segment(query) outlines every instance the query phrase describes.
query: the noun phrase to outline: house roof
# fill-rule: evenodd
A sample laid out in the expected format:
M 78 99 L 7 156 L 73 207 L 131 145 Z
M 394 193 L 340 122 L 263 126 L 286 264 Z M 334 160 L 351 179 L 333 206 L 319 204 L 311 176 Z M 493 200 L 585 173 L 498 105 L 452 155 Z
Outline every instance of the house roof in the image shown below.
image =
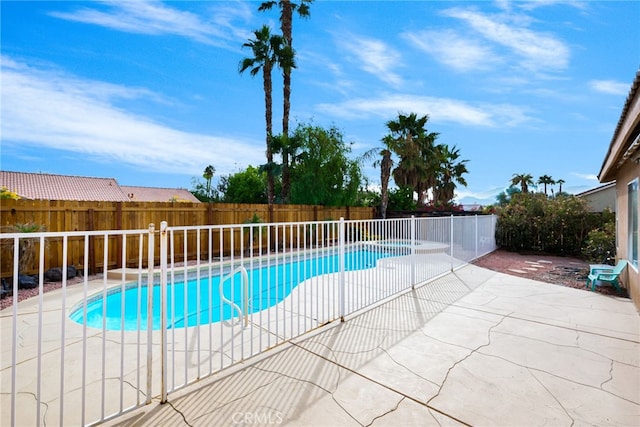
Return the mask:
M 618 123 L 615 130 L 598 177 L 601 182 L 606 182 L 614 180 L 616 172 L 622 164 L 635 158 L 636 154 L 640 152 L 640 68 L 636 74 L 635 78 L 625 103 Z
M 178 201 L 199 202 L 197 198 L 186 189 L 159 188 L 130 186 L 120 186 L 114 178 L 103 178 L 20 172 L 0 171 L 0 187 L 5 187 L 10 191 L 17 193 L 22 198 L 36 200 L 61 200 L 126 202 L 130 201 L 151 202 L 166 202 L 174 200 Z
M 22 198 L 28 199 L 94 201 L 129 201 L 127 195 L 120 187 L 114 178 L 102 178 L 75 176 L 49 174 L 0 171 L 0 187 L 5 187 L 9 190 L 15 192 Z
M 613 181 L 591 189 L 585 191 L 577 194 L 574 196 L 579 197 L 583 197 L 602 192 L 608 190 L 612 188 L 615 188 L 616 184 L 615 181 Z
M 121 186 L 122 190 L 126 193 L 129 201 L 152 202 L 161 202 L 174 201 L 199 203 L 200 202 L 189 190 L 178 188 L 160 188 L 152 187 L 130 186 Z

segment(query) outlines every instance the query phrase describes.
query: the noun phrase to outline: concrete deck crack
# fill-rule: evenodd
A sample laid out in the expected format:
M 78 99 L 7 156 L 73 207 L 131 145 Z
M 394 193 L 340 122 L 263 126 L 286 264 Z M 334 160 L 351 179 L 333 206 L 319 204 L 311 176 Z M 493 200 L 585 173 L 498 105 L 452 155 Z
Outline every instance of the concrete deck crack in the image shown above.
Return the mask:
M 288 374 L 263 368 L 255 367 L 255 369 L 265 372 L 272 373 L 280 376 L 286 378 L 299 382 L 309 384 L 316 387 L 329 395 L 338 407 L 340 407 L 344 412 L 346 414 L 361 426 L 365 426 L 352 415 L 349 412 L 335 397 L 334 394 L 337 390 L 341 380 L 342 376 L 339 368 L 337 371 L 337 379 L 332 391 L 310 380 L 303 379 L 292 376 Z M 335 363 L 333 363 L 337 368 L 341 367 Z
M 571 421 L 571 425 L 572 427 L 575 423 L 575 419 L 571 416 L 567 410 L 557 397 L 552 393 L 540 379 L 536 376 L 534 372 L 532 372 L 530 368 L 527 368 L 527 370 L 531 375 L 540 385 L 557 403 Z
M 613 370 L 615 361 L 613 360 L 611 360 L 610 368 L 609 373 L 609 378 L 604 381 L 600 384 L 600 389 L 603 389 L 604 384 L 605 384 L 613 380 Z
M 496 358 L 507 362 L 525 369 L 544 373 L 553 377 L 558 378 L 571 383 L 590 388 L 596 390 L 601 391 L 615 397 L 635 405 L 639 405 L 639 403 L 604 389 L 588 384 L 577 381 L 567 378 L 561 376 L 545 370 L 520 364 L 501 356 L 479 352 L 484 356 Z
M 421 401 L 416 398 L 367 376 L 347 366 L 341 364 L 336 361 L 328 359 L 328 358 L 311 350 L 294 343 L 293 345 L 306 351 L 349 372 L 392 392 L 402 396 L 422 406 L 424 406 L 446 417 L 454 420 L 466 426 L 470 426 L 471 425 L 459 419 L 452 415 L 445 412 L 426 403 Z
M 47 425 L 46 418 L 49 406 L 49 405 L 46 401 L 40 400 L 39 402 L 44 408 L 41 414 L 43 427 Z M 28 392 L 17 392 L 16 395 L 25 395 L 32 396 L 34 400 L 38 403 L 38 400 L 35 394 L 36 393 Z M 9 395 L 12 393 L 0 393 L 0 395 Z M 7 414 L 4 414 L 3 420 L 5 419 Z M 38 423 L 40 422 L 38 419 Z
M 396 360 L 387 350 L 381 347 L 380 346 L 380 350 L 382 350 L 394 363 L 403 368 L 417 377 L 422 379 L 436 386 L 439 386 L 439 384 L 433 381 L 426 378 L 414 371 L 410 368 Z
M 221 409 L 245 398 L 249 396 L 266 387 L 269 387 L 281 378 L 277 377 L 272 380 L 265 383 L 247 392 L 232 399 L 214 407 L 198 416 L 192 419 L 195 421 L 205 416 L 215 412 Z M 253 367 L 253 369 L 258 369 L 260 368 Z M 267 371 L 266 369 L 262 371 Z M 280 373 L 276 373 L 280 375 Z
M 166 404 L 167 404 L 177 413 L 181 416 L 184 422 L 187 426 L 193 427 L 193 425 L 189 423 L 184 414 L 179 410 L 169 401 L 167 401 Z
M 469 352 L 466 356 L 461 359 L 456 361 L 447 371 L 441 385 L 440 386 L 437 393 L 433 396 L 427 401 L 427 405 L 430 405 L 431 402 L 439 396 L 452 370 L 461 363 L 468 359 L 472 355 L 477 352 L 481 349 L 490 345 L 491 345 L 491 336 L 492 330 L 500 325 L 508 316 L 504 316 L 500 321 L 490 327 L 487 331 L 487 343 L 479 346 Z
M 372 419 L 370 423 L 365 426 L 365 427 L 369 427 L 373 425 L 374 422 L 378 419 L 380 419 L 391 413 L 396 411 L 399 407 L 401 403 L 405 400 L 405 397 L 402 397 L 396 404 L 393 408 L 384 413 L 377 416 Z

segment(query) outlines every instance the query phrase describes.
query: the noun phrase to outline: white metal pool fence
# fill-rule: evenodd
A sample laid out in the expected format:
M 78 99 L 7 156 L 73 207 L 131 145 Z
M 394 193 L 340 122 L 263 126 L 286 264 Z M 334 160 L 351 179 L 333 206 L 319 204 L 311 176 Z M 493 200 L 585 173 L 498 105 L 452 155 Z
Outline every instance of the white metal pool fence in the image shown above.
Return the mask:
M 15 425 L 94 425 L 150 402 L 154 396 L 166 402 L 170 393 L 230 366 L 323 325 L 345 317 L 426 282 L 495 249 L 495 216 L 450 217 L 316 222 L 177 227 L 151 225 L 147 230 L 12 234 L 0 234 L 3 251 L 10 247 L 13 267 L 11 283 L 13 306 L 0 312 L 2 334 L 1 367 L 1 409 L 3 420 Z M 38 266 L 37 296 L 17 304 L 19 267 L 27 239 L 31 240 Z M 45 250 L 49 239 L 62 239 L 61 290 L 44 293 Z M 104 263 L 98 278 L 88 275 L 90 239 L 103 245 Z M 69 278 L 69 239 L 84 239 L 81 254 L 73 254 L 81 279 Z M 133 307 L 120 298 L 116 311 L 104 304 L 96 313 L 95 306 L 114 294 L 127 291 L 135 295 Z M 120 251 L 124 268 L 109 271 L 107 260 L 112 249 Z M 136 265 L 126 259 L 132 245 L 138 249 Z M 118 319 L 108 319 L 111 311 L 118 312 Z M 98 323 L 92 322 L 90 312 L 98 316 Z M 117 237 L 119 245 L 109 245 Z M 181 285 L 190 281 L 199 285 Z

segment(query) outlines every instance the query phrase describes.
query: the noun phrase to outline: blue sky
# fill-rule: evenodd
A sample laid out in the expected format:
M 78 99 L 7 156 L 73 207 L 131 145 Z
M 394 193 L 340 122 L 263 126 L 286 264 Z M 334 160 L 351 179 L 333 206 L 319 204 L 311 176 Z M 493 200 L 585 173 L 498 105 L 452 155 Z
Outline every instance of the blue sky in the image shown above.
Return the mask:
M 291 129 L 299 122 L 338 127 L 353 146 L 353 158 L 381 144 L 386 122 L 403 113 L 429 114 L 428 131 L 440 133 L 439 142 L 458 147 L 462 158 L 468 160 L 468 187 L 457 190 L 458 201 L 492 203 L 499 192 L 505 189 L 514 173 L 530 173 L 536 178 L 545 174 L 564 181 L 563 190 L 574 193 L 598 186 L 597 176 L 640 61 L 640 2 L 626 1 L 407 1 L 314 1 L 309 20 L 294 20 L 293 39 L 298 68 L 292 74 Z M 232 1 L 30 2 L 1 1 L 1 170 L 110 177 L 125 185 L 189 188 L 209 163 L 216 167 L 216 178 L 264 162 L 264 106 L 261 78 L 238 74 L 238 64 L 251 50 L 240 48 L 264 23 L 279 31 L 278 11 L 258 12 L 259 2 Z M 281 125 L 281 78 L 274 72 L 274 128 L 277 133 Z M 367 165 L 371 186 L 379 185 L 379 171 Z

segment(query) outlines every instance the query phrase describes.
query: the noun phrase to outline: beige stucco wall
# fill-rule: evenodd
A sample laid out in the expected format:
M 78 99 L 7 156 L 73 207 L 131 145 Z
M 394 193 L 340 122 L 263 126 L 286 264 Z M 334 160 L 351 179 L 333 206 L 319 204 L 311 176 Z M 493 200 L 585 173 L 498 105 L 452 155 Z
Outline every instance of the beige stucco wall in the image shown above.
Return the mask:
M 628 185 L 632 180 L 640 177 L 640 165 L 628 160 L 620 169 L 616 179 L 617 205 L 617 258 L 629 260 L 628 245 L 628 219 L 627 215 L 628 209 Z M 637 308 L 640 312 L 640 274 L 637 267 L 629 264 L 621 278 L 625 288 L 627 289 Z M 640 215 L 640 210 L 637 214 Z
M 611 187 L 603 190 L 582 196 L 587 201 L 588 205 L 590 211 L 595 212 L 602 212 L 608 209 L 615 213 L 616 209 L 616 187 Z

